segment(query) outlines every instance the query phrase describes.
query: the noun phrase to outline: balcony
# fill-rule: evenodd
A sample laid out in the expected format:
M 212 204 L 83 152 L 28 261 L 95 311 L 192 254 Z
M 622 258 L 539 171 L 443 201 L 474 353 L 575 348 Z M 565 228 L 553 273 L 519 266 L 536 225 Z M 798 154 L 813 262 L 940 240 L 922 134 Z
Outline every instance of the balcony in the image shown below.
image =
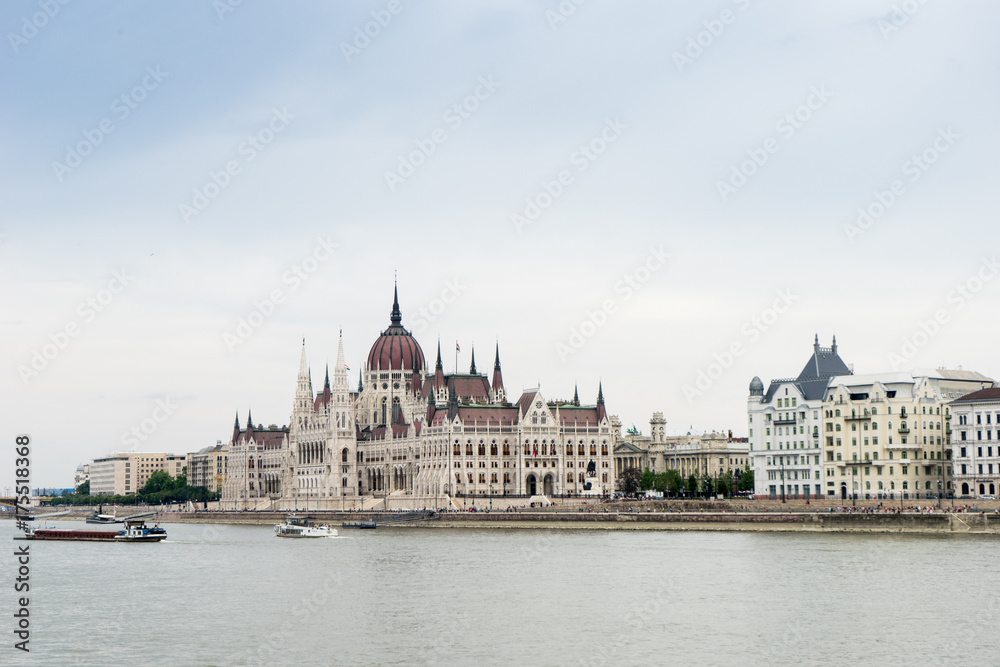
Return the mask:
M 844 418 L 847 422 L 854 421 L 858 421 L 871 420 L 871 414 L 857 415 L 857 416 L 852 413 L 852 415 Z
M 792 418 L 788 419 L 774 419 L 773 424 L 778 426 L 787 425 L 794 425 L 798 422 L 796 418 Z
M 908 427 L 904 426 L 900 426 L 898 429 L 898 433 L 903 434 L 908 434 L 910 433 L 910 429 Z

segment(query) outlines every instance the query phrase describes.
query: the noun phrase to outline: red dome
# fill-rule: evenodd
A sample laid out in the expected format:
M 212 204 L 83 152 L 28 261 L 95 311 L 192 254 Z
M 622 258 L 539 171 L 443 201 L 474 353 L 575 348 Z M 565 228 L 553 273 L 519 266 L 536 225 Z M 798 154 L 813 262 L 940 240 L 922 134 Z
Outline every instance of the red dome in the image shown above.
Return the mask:
M 388 371 L 392 370 L 419 371 L 425 369 L 425 362 L 422 350 L 418 342 L 401 324 L 401 316 L 398 304 L 398 296 L 394 293 L 394 302 L 391 317 L 391 324 L 374 343 L 368 357 L 368 369 L 372 371 Z

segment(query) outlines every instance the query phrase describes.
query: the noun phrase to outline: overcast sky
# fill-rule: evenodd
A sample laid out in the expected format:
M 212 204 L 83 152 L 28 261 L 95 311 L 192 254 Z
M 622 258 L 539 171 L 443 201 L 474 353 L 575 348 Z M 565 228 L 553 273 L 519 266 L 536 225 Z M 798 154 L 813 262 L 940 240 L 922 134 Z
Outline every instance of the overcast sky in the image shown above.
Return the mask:
M 13 484 L 13 438 L 33 437 L 32 486 L 70 486 L 76 465 L 115 450 L 191 452 L 229 437 L 235 412 L 266 424 L 288 422 L 303 336 L 317 387 L 342 335 L 353 384 L 378 333 L 388 325 L 395 271 L 404 325 L 414 331 L 432 365 L 438 336 L 450 372 L 457 339 L 464 371 L 474 342 L 479 369 L 489 371 L 498 340 L 508 392 L 540 385 L 544 396 L 594 402 L 601 381 L 610 412 L 647 433 L 650 413 L 661 410 L 673 431 L 728 429 L 745 436 L 747 384 L 798 374 L 818 333 L 825 346 L 836 333 L 842 357 L 860 373 L 944 366 L 1000 373 L 996 347 L 997 135 L 999 5 L 985 2 L 850 1 L 526 2 L 82 2 L 60 5 L 54 1 L 0 4 L 2 83 L 0 249 L 3 413 L 0 488 Z

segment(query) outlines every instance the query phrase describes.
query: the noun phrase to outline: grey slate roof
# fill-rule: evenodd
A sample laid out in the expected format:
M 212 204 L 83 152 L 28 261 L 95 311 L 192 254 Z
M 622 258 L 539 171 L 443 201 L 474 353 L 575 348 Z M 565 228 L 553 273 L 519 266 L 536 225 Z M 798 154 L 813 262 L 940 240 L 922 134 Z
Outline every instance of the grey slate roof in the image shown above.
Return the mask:
M 791 382 L 800 390 L 805 400 L 821 400 L 824 396 L 829 380 L 834 377 L 853 374 L 851 370 L 839 356 L 835 336 L 831 348 L 821 348 L 817 337 L 814 343 L 814 353 L 795 379 L 772 380 L 762 402 L 767 403 L 771 402 L 780 385 L 784 383 Z

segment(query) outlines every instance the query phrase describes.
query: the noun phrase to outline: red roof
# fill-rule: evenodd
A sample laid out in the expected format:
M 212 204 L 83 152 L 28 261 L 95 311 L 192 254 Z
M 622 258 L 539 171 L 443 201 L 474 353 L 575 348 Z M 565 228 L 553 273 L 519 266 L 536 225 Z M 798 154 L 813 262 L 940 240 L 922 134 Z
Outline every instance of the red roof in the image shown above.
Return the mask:
M 1000 400 L 1000 388 L 988 388 L 972 392 L 952 402 L 957 403 L 983 401 Z

